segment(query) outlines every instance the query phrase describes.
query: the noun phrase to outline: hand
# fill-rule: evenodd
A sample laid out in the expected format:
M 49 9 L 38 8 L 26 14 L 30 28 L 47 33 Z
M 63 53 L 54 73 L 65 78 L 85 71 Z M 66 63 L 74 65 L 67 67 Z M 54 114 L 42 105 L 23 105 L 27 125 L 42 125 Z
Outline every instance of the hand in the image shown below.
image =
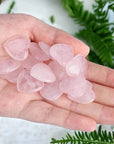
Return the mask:
M 34 93 L 30 94 L 17 92 L 16 86 L 6 81 L 7 80 L 0 79 L 0 116 L 13 117 L 25 119 L 31 121 L 45 123 L 52 124 L 64 127 L 75 130 L 80 130 L 91 131 L 96 128 L 96 123 L 103 124 L 114 124 L 114 70 L 89 62 L 88 63 L 89 67 L 88 68 L 87 79 L 91 81 L 93 85 L 93 89 L 96 95 L 96 98 L 94 102 L 89 104 L 79 104 L 68 99 L 65 95 L 61 96 L 57 101 L 51 102 L 41 97 L 39 93 Z M 89 50 L 87 46 L 83 43 L 77 39 L 76 39 L 63 31 L 52 27 L 46 24 L 31 16 L 26 15 L 22 14 L 12 14 L 8 15 L 0 15 L 0 56 L 4 56 L 6 54 L 2 46 L 5 41 L 12 36 L 17 35 L 23 35 L 28 37 L 32 41 L 38 42 L 39 41 L 43 41 L 48 44 L 51 45 L 55 43 L 63 43 L 71 45 L 74 49 L 75 54 L 81 53 L 85 56 L 88 54 Z

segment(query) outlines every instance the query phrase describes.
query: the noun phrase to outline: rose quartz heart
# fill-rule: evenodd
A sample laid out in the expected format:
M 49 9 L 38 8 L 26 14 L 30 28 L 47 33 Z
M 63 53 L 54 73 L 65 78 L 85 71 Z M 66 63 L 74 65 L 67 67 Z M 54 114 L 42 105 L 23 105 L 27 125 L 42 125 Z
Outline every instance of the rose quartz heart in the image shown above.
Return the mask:
M 4 47 L 9 56 L 10 56 L 14 59 L 20 61 L 22 61 L 26 59 L 28 55 L 28 49 L 30 45 L 30 41 L 27 37 L 21 36 L 14 36 L 9 39 L 4 43 Z
M 10 72 L 12 72 L 19 68 L 21 64 L 19 61 L 16 61 L 11 58 L 7 56 L 5 57 L 0 57 L 0 74 L 6 74 Z
M 93 101 L 95 98 L 95 94 L 92 89 L 92 84 L 88 81 L 86 79 L 86 83 L 85 87 L 86 87 L 84 92 L 83 95 L 79 96 L 80 97 L 72 96 L 69 94 L 68 93 L 68 98 L 76 102 L 83 104 L 87 104 L 91 102 L 93 102 Z
M 94 101 L 95 99 L 95 94 L 92 89 L 89 90 L 88 88 L 88 92 L 84 92 L 86 93 L 84 94 L 80 97 L 77 97 L 75 98 L 69 95 L 68 94 L 68 98 L 76 102 L 83 104 L 88 104 Z
M 53 82 L 57 79 L 56 78 L 53 72 L 47 64 L 42 63 L 38 63 L 32 67 L 31 72 L 31 76 L 41 81 L 46 82 L 50 82 L 48 83 Z
M 15 84 L 17 83 L 17 79 L 19 75 L 23 69 L 24 68 L 20 67 L 14 71 L 7 74 L 1 75 L 1 78 L 5 79 L 12 83 L 16 83 Z
M 46 61 L 50 59 L 45 53 L 45 51 L 44 53 L 40 47 L 39 47 L 37 43 L 33 42 L 30 44 L 30 49 L 29 47 L 31 55 L 39 61 Z
M 50 53 L 50 46 L 43 42 L 39 42 L 39 44 L 38 42 L 39 46 L 46 55 L 50 58 L 51 58 Z
M 38 62 L 33 56 L 29 55 L 26 60 L 22 62 L 22 67 L 27 69 L 31 69 L 33 65 L 37 64 Z
M 75 58 L 74 56 L 72 60 L 67 63 L 66 67 L 66 71 L 69 76 L 79 76 L 80 75 L 85 76 L 87 69 L 87 61 L 84 56 L 83 56 L 79 54 L 75 56 Z
M 25 70 L 21 71 L 21 72 L 18 77 L 17 80 L 17 89 L 19 92 L 30 93 L 39 91 L 44 87 L 44 83 L 35 79 L 30 75 L 30 71 L 28 70 Z
M 53 45 L 50 49 L 50 53 L 53 59 L 55 59 L 60 65 L 65 66 L 66 66 L 67 63 L 72 59 L 74 55 L 72 47 L 68 45 L 64 44 L 57 44 Z
M 86 85 L 86 80 L 84 78 L 80 77 L 74 78 L 75 77 L 71 78 L 73 77 L 69 77 L 65 79 L 64 79 L 61 81 L 59 86 L 62 92 L 70 95 L 73 97 L 79 97 L 83 95 L 85 91 Z
M 58 99 L 62 94 L 61 90 L 59 88 L 59 83 L 57 80 L 56 82 L 45 84 L 44 88 L 40 91 L 40 93 L 42 96 L 43 97 L 49 100 L 53 101 Z
M 55 61 L 51 61 L 49 64 L 50 68 L 51 68 L 55 75 L 57 80 L 61 80 L 67 77 L 67 74 L 64 67 L 59 64 L 59 63 Z

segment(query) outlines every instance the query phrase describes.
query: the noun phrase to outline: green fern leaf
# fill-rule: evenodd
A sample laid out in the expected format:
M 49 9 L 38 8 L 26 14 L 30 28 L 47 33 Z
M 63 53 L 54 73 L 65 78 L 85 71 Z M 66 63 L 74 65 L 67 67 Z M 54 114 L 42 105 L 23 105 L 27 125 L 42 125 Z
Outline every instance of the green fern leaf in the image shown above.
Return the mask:
M 83 2 L 82 2 L 78 0 L 63 0 L 63 4 L 68 11 L 70 15 L 76 23 L 77 23 L 83 26 L 85 28 L 81 30 L 75 36 L 87 43 L 90 47 L 91 50 L 89 56 L 87 57 L 94 62 L 96 62 L 100 64 L 108 66 L 113 68 L 114 66 L 114 39 L 113 35 L 114 23 L 109 23 L 108 20 L 107 16 L 110 8 L 112 9 L 114 3 L 110 0 L 95 0 L 96 3 L 93 5 L 94 13 L 90 13 L 89 11 L 85 10 L 84 9 Z M 104 10 L 104 8 L 108 1 L 109 5 L 107 10 Z M 111 26 L 112 28 L 109 27 Z M 93 59 L 92 57 L 93 55 Z
M 75 136 L 71 136 L 68 132 L 65 138 L 61 137 L 63 138 L 59 140 L 57 140 L 54 138 L 52 138 L 50 143 L 53 144 L 60 144 L 58 143 L 63 144 L 68 144 L 66 143 L 71 144 L 114 144 L 114 137 L 113 132 L 108 132 L 105 130 L 104 132 L 102 129 L 101 124 L 98 129 L 98 131 L 90 132 L 91 133 L 83 132 L 76 132 L 75 130 L 74 135 Z

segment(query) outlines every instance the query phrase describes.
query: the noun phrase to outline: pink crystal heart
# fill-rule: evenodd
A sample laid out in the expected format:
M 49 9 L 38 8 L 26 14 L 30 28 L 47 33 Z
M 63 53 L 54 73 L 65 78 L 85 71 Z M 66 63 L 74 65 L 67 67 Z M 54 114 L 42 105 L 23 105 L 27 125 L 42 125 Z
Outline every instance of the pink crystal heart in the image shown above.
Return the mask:
M 90 82 L 86 80 L 86 84 L 85 87 L 86 87 L 84 91 L 83 89 L 83 94 L 80 96 L 76 97 L 75 95 L 73 96 L 70 94 L 68 94 L 68 98 L 76 102 L 83 104 L 87 104 L 93 102 L 95 98 L 95 94 L 92 89 L 92 86 Z
M 38 63 L 32 67 L 31 72 L 32 77 L 34 77 L 34 78 L 44 82 L 50 82 L 48 83 L 53 82 L 57 79 L 56 78 L 53 72 L 48 65 L 47 65 L 43 63 Z
M 33 65 L 37 64 L 39 62 L 32 56 L 30 54 L 24 62 L 23 60 L 22 67 L 30 70 L 31 69 Z
M 72 59 L 74 55 L 72 47 L 68 45 L 64 44 L 57 44 L 53 45 L 50 49 L 50 53 L 53 59 L 55 59 L 60 65 L 65 66 L 66 66 L 67 63 Z
M 61 80 L 65 78 L 66 76 L 67 78 L 67 74 L 63 66 L 61 66 L 58 62 L 54 61 L 51 61 L 49 64 L 50 69 L 51 68 L 55 75 L 57 80 Z
M 59 86 L 62 92 L 70 95 L 73 97 L 79 97 L 83 95 L 85 91 L 86 81 L 84 78 L 80 77 L 74 78 L 75 77 L 71 78 L 73 77 L 69 77 L 65 79 L 64 79 L 61 81 Z
M 30 49 L 29 47 L 31 55 L 39 61 L 46 61 L 50 59 L 45 53 L 43 50 L 42 52 L 42 50 L 38 45 L 37 43 L 33 42 L 30 44 Z
M 80 75 L 85 76 L 87 69 L 87 60 L 83 57 L 85 56 L 83 56 L 79 54 L 75 56 L 75 58 L 74 56 L 72 60 L 67 63 L 66 67 L 66 71 L 69 76 L 79 76 Z
M 19 92 L 29 93 L 34 92 L 40 91 L 44 86 L 44 83 L 35 79 L 30 75 L 30 71 L 28 70 L 25 70 L 21 71 L 21 72 L 18 77 L 17 80 L 17 88 Z
M 39 44 L 38 42 L 39 46 L 46 55 L 50 58 L 51 58 L 50 53 L 50 46 L 46 44 L 43 42 L 39 42 Z
M 7 56 L 3 57 L 0 57 L 0 74 L 6 74 L 10 72 L 12 72 L 19 68 L 21 64 L 19 61 L 16 61 L 11 58 Z
M 9 39 L 4 43 L 4 47 L 9 56 L 10 56 L 14 59 L 20 61 L 22 61 L 26 59 L 28 55 L 28 50 L 30 43 L 29 39 L 23 36 L 16 36 L 12 37 Z
M 52 101 L 57 100 L 62 94 L 62 92 L 59 88 L 59 82 L 57 81 L 53 83 L 46 84 L 42 90 L 40 92 L 41 95 L 45 98 Z
M 12 72 L 2 75 L 1 76 L 2 78 L 7 80 L 12 83 L 16 83 L 15 84 L 17 83 L 17 79 L 19 75 L 23 69 L 24 68 L 20 67 L 19 68 Z

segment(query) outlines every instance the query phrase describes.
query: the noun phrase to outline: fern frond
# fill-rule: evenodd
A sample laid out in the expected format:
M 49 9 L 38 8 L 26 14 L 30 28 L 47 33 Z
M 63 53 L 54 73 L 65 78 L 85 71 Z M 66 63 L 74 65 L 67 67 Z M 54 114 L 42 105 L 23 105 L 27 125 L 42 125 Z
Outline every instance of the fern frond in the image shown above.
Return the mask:
M 113 37 L 114 29 L 114 23 L 109 23 L 109 21 L 107 17 L 110 9 L 113 9 L 114 3 L 112 0 L 95 0 L 96 3 L 93 5 L 94 13 L 92 13 L 86 10 L 84 10 L 83 2 L 82 2 L 78 0 L 63 0 L 63 6 L 68 10 L 69 14 L 73 19 L 74 21 L 84 27 L 83 29 L 78 32 L 75 36 L 87 43 L 90 47 L 91 50 L 89 56 L 87 57 L 94 62 L 100 63 L 100 64 L 108 66 L 114 68 L 114 58 L 113 60 L 114 54 L 114 35 Z M 107 10 L 103 10 L 106 5 L 108 1 L 108 8 Z M 93 59 L 92 57 L 93 55 Z
M 108 9 L 111 9 L 114 13 L 114 3 L 111 3 L 108 7 Z
M 91 50 L 89 54 L 88 58 L 94 62 L 96 62 L 100 64 L 109 65 L 110 67 L 114 67 L 113 60 L 112 56 L 113 57 L 111 50 L 112 52 L 112 50 L 109 46 L 108 44 L 111 44 L 109 43 L 105 43 L 104 40 L 101 39 L 97 34 L 90 30 L 82 29 L 84 30 L 80 30 L 80 32 L 76 34 L 77 37 L 82 40 L 88 45 L 91 47 Z
M 95 20 L 95 16 L 93 14 L 86 10 L 84 10 L 83 2 L 76 0 L 63 0 L 63 5 L 66 10 L 68 10 L 69 14 L 74 20 L 77 24 L 78 23 L 83 26 L 88 26 L 88 23 L 89 25 L 92 20 L 96 21 Z
M 85 132 L 76 132 L 75 130 L 73 137 L 71 134 L 67 133 L 65 138 L 62 137 L 60 140 L 58 140 L 54 138 L 52 138 L 50 144 L 114 144 L 114 136 L 113 132 L 107 132 L 105 129 L 103 132 L 102 127 L 101 125 L 100 125 L 97 132 L 96 130 L 94 131 L 89 133 Z

